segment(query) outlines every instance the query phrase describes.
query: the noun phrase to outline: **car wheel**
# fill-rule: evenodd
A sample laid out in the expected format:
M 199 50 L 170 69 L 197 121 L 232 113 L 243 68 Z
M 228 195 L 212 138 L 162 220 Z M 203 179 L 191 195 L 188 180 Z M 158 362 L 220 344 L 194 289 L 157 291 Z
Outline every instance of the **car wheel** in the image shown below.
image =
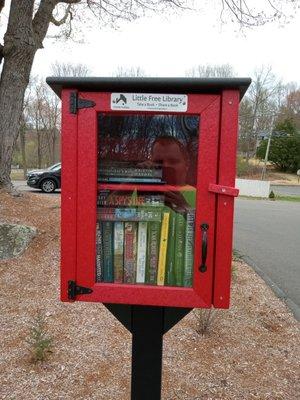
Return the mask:
M 42 181 L 41 186 L 41 190 L 46 193 L 50 193 L 54 192 L 56 188 L 56 184 L 54 180 L 50 179 L 46 179 Z

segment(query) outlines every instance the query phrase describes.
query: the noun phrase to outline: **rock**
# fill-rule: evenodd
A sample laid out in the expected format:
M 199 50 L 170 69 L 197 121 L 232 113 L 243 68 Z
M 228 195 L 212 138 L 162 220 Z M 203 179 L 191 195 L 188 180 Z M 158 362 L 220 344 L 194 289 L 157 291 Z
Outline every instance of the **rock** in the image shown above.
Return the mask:
M 0 259 L 6 259 L 16 257 L 23 253 L 28 246 L 30 242 L 37 234 L 37 228 L 23 225 L 12 224 L 6 223 L 0 223 Z

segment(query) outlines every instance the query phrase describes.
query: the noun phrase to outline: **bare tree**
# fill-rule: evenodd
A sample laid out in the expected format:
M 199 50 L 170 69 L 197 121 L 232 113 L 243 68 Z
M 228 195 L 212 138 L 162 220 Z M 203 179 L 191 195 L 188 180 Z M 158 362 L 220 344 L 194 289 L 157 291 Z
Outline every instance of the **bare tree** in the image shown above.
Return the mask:
M 295 125 L 296 129 L 300 132 L 300 90 L 298 86 L 294 83 L 286 85 L 286 90 L 284 98 L 280 108 L 277 123 L 281 123 L 285 120 L 289 120 Z
M 189 0 L 92 0 L 11 0 L 10 4 L 8 25 L 4 38 L 4 45 L 0 47 L 0 59 L 4 59 L 3 67 L 1 72 L 0 95 L 0 188 L 5 187 L 8 191 L 12 188 L 10 176 L 13 146 L 18 134 L 18 126 L 22 112 L 23 100 L 34 58 L 37 50 L 43 48 L 43 42 L 51 24 L 59 29 L 57 36 L 61 34 L 67 37 L 71 36 L 79 22 L 85 22 L 89 12 L 102 24 L 111 24 L 115 26 L 119 19 L 133 20 L 143 15 L 147 12 L 161 12 L 165 10 L 185 8 L 190 4 Z M 296 0 L 268 0 L 263 3 L 271 5 L 270 15 L 262 12 L 263 6 L 260 6 L 257 12 L 248 5 L 249 1 L 219 0 L 218 4 L 223 8 L 222 15 L 228 12 L 242 25 L 258 25 L 283 15 L 283 9 L 280 4 L 295 4 Z M 3 0 L 0 2 L 0 12 L 3 11 Z
M 31 93 L 30 102 L 28 102 L 25 108 L 24 113 L 26 120 L 26 127 L 35 134 L 37 141 L 37 164 L 38 168 L 42 168 L 44 165 L 53 164 L 58 161 L 59 157 L 56 150 L 57 148 L 57 144 L 60 132 L 59 130 L 60 122 L 60 100 L 54 95 L 43 81 L 36 80 L 33 89 Z
M 233 67 L 229 64 L 222 64 L 218 65 L 218 64 L 214 65 L 206 64 L 204 65 L 199 65 L 194 67 L 186 72 L 186 76 L 191 77 L 197 77 L 210 78 L 214 77 L 221 78 L 226 78 L 231 77 L 235 75 Z
M 282 97 L 283 84 L 276 77 L 273 73 L 271 67 L 267 66 L 262 66 L 254 72 L 254 78 L 240 106 L 240 149 L 244 152 L 247 162 L 251 156 L 255 154 L 257 146 L 258 134 L 269 131 L 270 127 L 270 122 L 278 113 Z
M 87 76 L 91 73 L 89 69 L 86 65 L 82 64 L 64 63 L 55 62 L 57 63 L 55 63 L 51 65 L 52 75 L 60 77 L 58 76 L 64 77 L 62 76 L 69 77 L 83 77 Z
M 59 131 L 60 123 L 60 102 L 58 98 L 51 93 L 44 83 L 42 83 L 44 88 L 43 93 L 44 104 L 41 115 L 44 131 L 44 135 L 47 146 L 48 152 L 48 158 L 50 163 L 53 164 L 58 161 L 59 156 L 56 153 L 57 142 L 60 134 L 60 129 Z
M 113 76 L 120 77 L 144 77 L 148 76 L 144 70 L 140 67 L 139 66 L 135 67 L 130 67 L 118 66 L 116 70 L 113 74 Z

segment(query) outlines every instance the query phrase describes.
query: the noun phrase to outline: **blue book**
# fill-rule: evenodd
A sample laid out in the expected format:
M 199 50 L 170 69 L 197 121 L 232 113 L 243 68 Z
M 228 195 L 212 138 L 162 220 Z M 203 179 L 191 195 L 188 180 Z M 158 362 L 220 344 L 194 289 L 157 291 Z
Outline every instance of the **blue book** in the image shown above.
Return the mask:
M 96 224 L 96 282 L 102 282 L 103 280 L 103 250 L 102 229 L 102 222 L 98 220 Z
M 106 282 L 114 282 L 114 276 L 113 253 L 113 222 L 109 221 L 103 221 L 102 223 L 103 257 L 103 281 Z
M 153 178 L 133 177 L 100 177 L 99 180 L 103 182 L 120 183 L 147 183 L 151 184 L 160 183 L 158 184 L 165 183 L 159 178 Z

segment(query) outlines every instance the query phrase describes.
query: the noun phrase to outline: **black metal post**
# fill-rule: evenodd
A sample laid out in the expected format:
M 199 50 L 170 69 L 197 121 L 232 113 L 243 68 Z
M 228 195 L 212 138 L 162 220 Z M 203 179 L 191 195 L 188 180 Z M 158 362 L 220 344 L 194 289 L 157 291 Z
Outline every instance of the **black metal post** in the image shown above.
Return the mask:
M 132 364 L 131 387 L 131 400 L 161 400 L 161 383 L 162 361 L 163 335 L 192 310 L 188 308 L 160 307 L 114 304 L 104 304 L 107 308 L 132 334 Z
M 161 382 L 162 360 L 162 350 L 164 327 L 164 307 L 153 307 L 133 306 L 132 315 L 132 366 L 131 389 L 131 400 L 161 400 Z

